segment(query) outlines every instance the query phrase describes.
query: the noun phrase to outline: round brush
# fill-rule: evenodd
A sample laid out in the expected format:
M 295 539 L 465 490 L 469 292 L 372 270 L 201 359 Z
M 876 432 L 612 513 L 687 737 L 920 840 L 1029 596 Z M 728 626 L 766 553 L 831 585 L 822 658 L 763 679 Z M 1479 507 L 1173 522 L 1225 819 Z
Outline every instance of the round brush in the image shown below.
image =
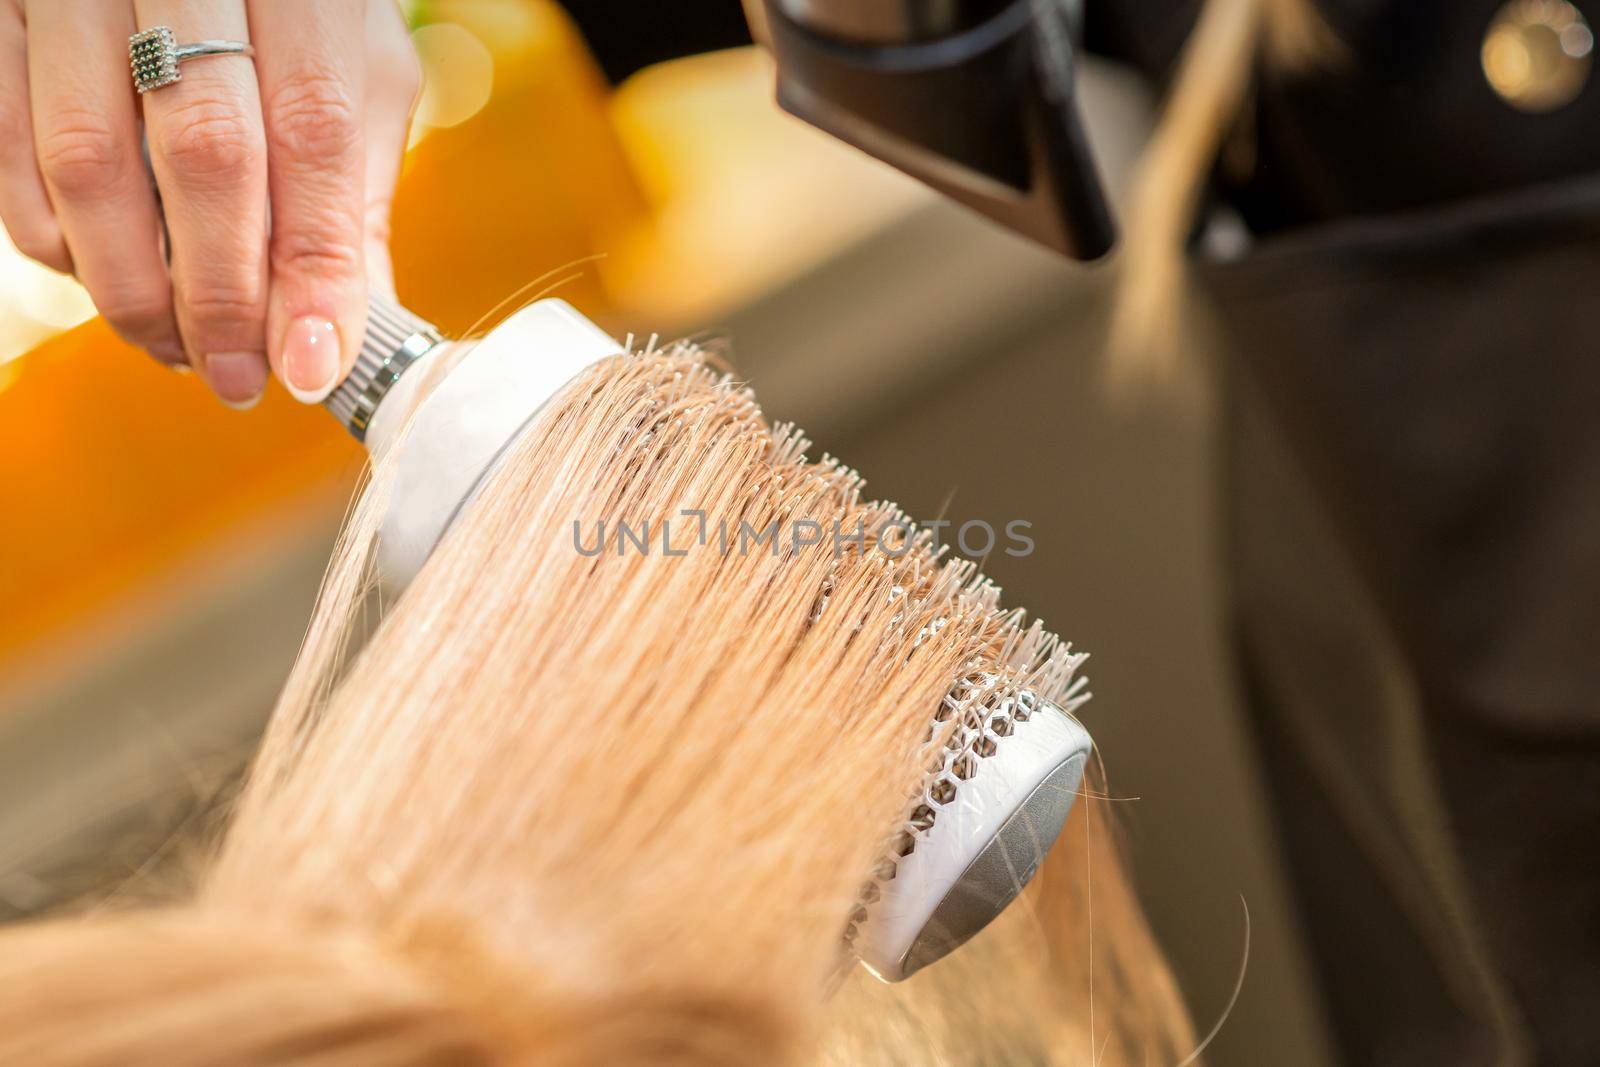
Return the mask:
M 1071 713 L 1089 698 L 1079 677 L 1059 705 L 1041 700 L 1032 691 L 985 670 L 961 679 L 928 718 L 929 773 L 845 926 L 845 941 L 866 966 L 885 980 L 900 980 L 954 950 L 993 920 L 1031 879 L 1058 835 L 1076 797 L 1092 746 L 1088 735 Z M 351 374 L 326 401 L 326 407 L 377 459 L 396 449 L 393 487 L 379 536 L 378 559 L 382 578 L 392 589 L 406 586 L 510 444 L 531 426 L 552 397 L 588 366 L 626 349 L 559 298 L 541 300 L 514 313 L 466 352 L 418 399 L 419 386 L 444 345 L 439 330 L 399 306 L 374 297 L 359 359 Z M 1078 654 L 1067 666 L 1074 671 L 1084 657 Z

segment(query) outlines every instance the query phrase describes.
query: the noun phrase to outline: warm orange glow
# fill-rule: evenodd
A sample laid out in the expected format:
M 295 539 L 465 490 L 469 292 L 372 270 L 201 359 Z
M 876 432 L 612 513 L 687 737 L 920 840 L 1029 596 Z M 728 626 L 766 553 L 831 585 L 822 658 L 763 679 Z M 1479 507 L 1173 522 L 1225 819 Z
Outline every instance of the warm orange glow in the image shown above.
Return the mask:
M 402 299 L 452 333 L 468 330 L 498 302 L 550 271 L 550 283 L 570 278 L 558 292 L 603 321 L 612 303 L 602 282 L 605 263 L 578 263 L 610 252 L 648 222 L 645 204 L 607 115 L 608 88 L 567 15 L 550 0 L 439 0 L 426 7 L 430 20 L 457 26 L 488 46 L 494 63 L 494 90 L 489 102 L 463 123 L 430 131 L 411 151 L 397 196 L 393 248 Z
M 477 114 L 490 100 L 493 86 L 495 65 L 491 51 L 471 31 L 455 23 L 437 23 L 419 27 L 413 34 L 413 41 L 423 68 L 424 88 L 413 118 L 418 135 L 430 129 L 456 126 Z
M 1514 107 L 1527 112 L 1547 112 L 1564 106 L 1576 98 L 1590 78 L 1594 37 L 1582 14 L 1566 0 L 1511 0 L 1497 12 L 1481 47 L 1481 63 L 1485 78 L 1500 97 Z
M 331 486 L 354 483 L 362 452 L 320 409 L 298 406 L 275 384 L 257 410 L 242 414 L 223 408 L 196 379 L 172 373 L 124 345 L 97 318 L 9 363 L 0 360 L 0 445 L 6 457 L 0 487 L 0 663 L 44 638 L 79 625 L 233 530 L 328 495 Z M 402 296 L 453 332 L 468 328 L 499 299 L 545 271 L 608 249 L 620 231 L 644 223 L 644 207 L 606 120 L 606 88 L 565 14 L 549 0 L 449 0 L 428 5 L 428 15 L 493 44 L 494 95 L 474 113 L 424 139 L 408 159 L 395 210 L 395 257 Z M 0 331 L 33 331 L 17 343 L 18 352 L 73 323 L 75 285 L 20 260 L 0 257 L 0 270 L 14 269 L 50 291 L 28 290 L 33 314 L 0 308 Z M 609 304 L 592 265 L 561 292 L 601 316 Z M 8 272 L 5 293 L 21 296 Z
M 618 246 L 607 262 L 606 279 L 634 322 L 647 321 L 653 328 L 693 330 L 817 265 L 878 227 L 927 203 L 933 196 L 924 187 L 779 110 L 773 96 L 773 64 L 765 50 L 748 47 L 666 62 L 637 73 L 617 89 L 610 106 L 611 122 L 653 210 L 650 228 L 635 232 L 636 241 Z
M 21 360 L 16 380 L 0 394 L 0 445 L 8 458 L 0 482 L 0 605 L 0 659 L 73 622 L 177 563 L 196 548 L 242 521 L 354 477 L 359 469 L 359 450 L 325 414 L 295 403 L 275 385 L 257 410 L 240 415 L 210 399 L 196 378 L 177 375 L 119 342 L 99 318 L 50 342 Z
M 641 323 L 682 329 L 800 271 L 926 197 L 920 188 L 776 112 L 767 60 L 753 50 L 670 64 L 636 77 L 612 95 L 564 11 L 551 0 L 435 0 L 426 5 L 422 42 L 473 39 L 487 49 L 493 92 L 480 104 L 469 84 L 408 155 L 395 205 L 393 250 L 401 298 L 450 333 L 462 334 L 540 275 L 524 300 L 550 287 L 620 334 Z M 77 630 L 232 532 L 247 534 L 352 482 L 362 453 L 322 411 L 294 404 L 275 384 L 257 410 L 242 414 L 223 408 L 196 379 L 181 377 L 123 345 L 96 319 L 0 368 L 0 665 L 48 636 Z M 85 312 L 74 284 L 40 270 L 26 316 L 0 307 L 0 331 L 30 329 L 29 345 Z M 483 68 L 468 44 L 448 69 Z

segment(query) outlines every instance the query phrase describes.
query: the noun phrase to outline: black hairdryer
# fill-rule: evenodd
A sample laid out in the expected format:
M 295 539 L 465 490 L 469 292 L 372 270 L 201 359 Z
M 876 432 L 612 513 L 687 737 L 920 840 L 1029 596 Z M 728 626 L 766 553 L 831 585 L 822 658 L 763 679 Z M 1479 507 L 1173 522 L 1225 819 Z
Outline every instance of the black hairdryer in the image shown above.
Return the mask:
M 777 97 L 782 108 L 1024 235 L 1076 259 L 1097 259 L 1115 244 L 1115 227 L 1087 142 L 1075 95 L 1074 18 L 1081 0 L 764 0 L 771 47 L 777 62 Z

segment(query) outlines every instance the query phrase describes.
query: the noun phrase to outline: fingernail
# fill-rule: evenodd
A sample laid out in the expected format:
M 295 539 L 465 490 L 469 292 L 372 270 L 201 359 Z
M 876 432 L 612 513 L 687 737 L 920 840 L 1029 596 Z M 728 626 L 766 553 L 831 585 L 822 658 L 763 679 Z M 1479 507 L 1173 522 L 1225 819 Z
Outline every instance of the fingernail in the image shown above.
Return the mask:
M 327 320 L 314 317 L 302 317 L 291 322 L 286 335 L 283 362 L 285 385 L 296 399 L 307 404 L 321 402 L 335 387 L 341 360 L 338 334 L 333 324 Z
M 225 404 L 238 410 L 248 410 L 258 402 L 264 390 L 268 373 L 267 363 L 262 352 L 245 352 L 212 353 L 206 357 L 205 368 L 213 389 Z
M 153 346 L 149 350 L 151 355 L 167 366 L 176 368 L 187 364 L 187 358 L 182 346 L 174 342 L 167 342 Z

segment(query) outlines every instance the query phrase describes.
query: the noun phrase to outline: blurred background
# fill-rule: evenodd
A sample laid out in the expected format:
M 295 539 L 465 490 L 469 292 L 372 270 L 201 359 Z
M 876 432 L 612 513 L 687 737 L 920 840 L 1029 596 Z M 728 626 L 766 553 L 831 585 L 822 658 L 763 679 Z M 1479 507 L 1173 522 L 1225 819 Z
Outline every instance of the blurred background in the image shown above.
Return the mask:
M 624 20 L 599 3 L 443 0 L 410 6 L 428 81 L 395 210 L 395 256 L 402 300 L 452 333 L 488 324 L 502 298 L 552 291 L 621 335 L 724 335 L 771 417 L 796 421 L 867 476 L 870 489 L 925 517 L 1031 522 L 1036 552 L 988 564 L 1009 595 L 1089 652 L 1095 699 L 1084 713 L 1105 757 L 1148 910 L 1204 1033 L 1224 1009 L 1245 949 L 1244 899 L 1251 921 L 1248 974 L 1237 1006 L 1213 1047 L 1213 1063 L 1327 1063 L 1296 921 L 1288 905 L 1223 647 L 1208 394 L 1199 375 L 1155 404 L 1110 404 L 1101 373 L 1105 278 L 1009 235 L 776 110 L 766 56 L 750 46 L 736 2 L 632 6 Z M 25 261 L 5 243 L 0 257 L 0 881 L 0 921 L 40 912 L 96 888 L 156 876 L 239 770 L 295 652 L 363 454 L 323 412 L 296 405 L 275 385 L 259 408 L 241 415 L 114 338 L 73 283 Z M 1097 152 L 1114 189 L 1148 129 L 1152 102 L 1116 67 L 1090 65 L 1084 88 Z

